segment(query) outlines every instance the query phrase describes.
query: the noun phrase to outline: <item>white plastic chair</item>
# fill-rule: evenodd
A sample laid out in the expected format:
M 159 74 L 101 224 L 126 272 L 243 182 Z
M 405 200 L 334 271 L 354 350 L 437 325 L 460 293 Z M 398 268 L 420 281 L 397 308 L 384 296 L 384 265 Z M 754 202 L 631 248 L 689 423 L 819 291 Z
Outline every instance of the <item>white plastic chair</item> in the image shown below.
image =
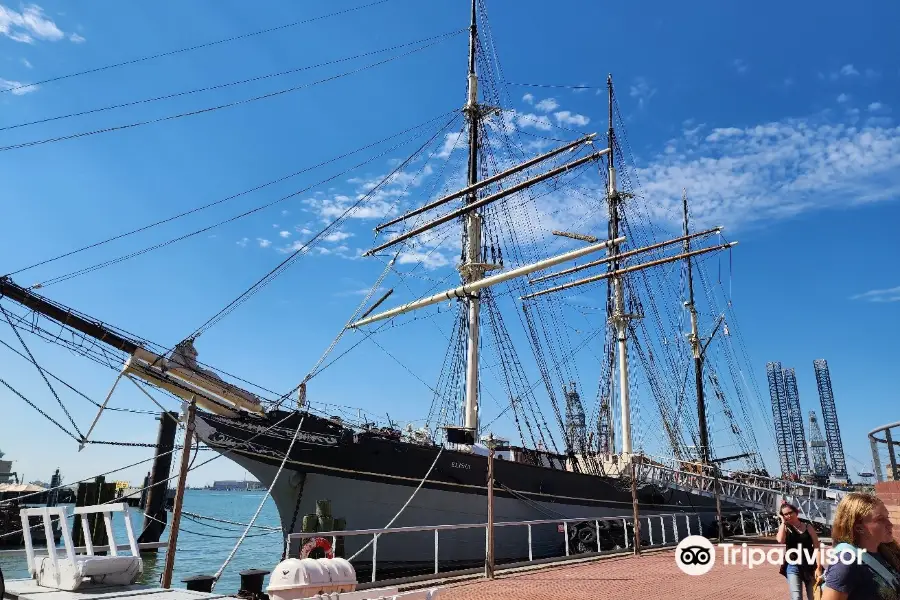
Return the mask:
M 65 507 L 47 507 L 23 509 L 19 512 L 22 520 L 28 570 L 39 586 L 75 592 L 88 578 L 92 583 L 111 585 L 129 585 L 135 583 L 142 573 L 143 565 L 125 502 L 74 508 L 74 515 L 81 515 L 81 523 L 84 534 L 86 554 L 76 554 L 67 522 L 67 512 Z M 87 515 L 102 512 L 109 544 L 107 556 L 96 556 Z M 28 519 L 29 515 L 42 517 L 47 539 L 47 556 L 35 556 Z M 123 512 L 131 556 L 118 554 L 112 526 L 112 512 Z M 51 522 L 53 515 L 59 518 L 65 550 L 65 558 L 57 557 Z

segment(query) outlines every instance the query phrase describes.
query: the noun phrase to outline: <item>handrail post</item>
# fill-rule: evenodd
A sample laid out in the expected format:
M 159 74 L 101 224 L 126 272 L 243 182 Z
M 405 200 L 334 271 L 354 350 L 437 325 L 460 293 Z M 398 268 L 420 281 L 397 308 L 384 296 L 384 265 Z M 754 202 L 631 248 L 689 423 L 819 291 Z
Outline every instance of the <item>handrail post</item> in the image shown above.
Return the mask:
M 563 521 L 563 527 L 565 543 L 565 555 L 568 557 L 570 554 L 568 528 L 568 522 Z
M 649 541 L 651 548 L 653 545 L 652 524 L 651 518 L 647 516 L 648 524 L 648 531 Z
M 435 528 L 434 533 L 434 573 L 438 575 L 439 569 L 439 530 Z
M 532 533 L 532 527 L 530 523 L 527 525 L 528 535 L 528 542 L 529 562 L 533 561 Z
M 373 536 L 373 546 L 372 569 L 371 582 L 375 583 L 376 579 L 377 557 L 377 545 L 378 535 L 376 532 Z
M 601 552 L 600 534 L 599 521 L 600 520 L 595 520 L 595 529 L 597 548 L 597 553 Z
M 660 520 L 662 539 L 662 545 L 666 545 L 667 541 L 666 541 L 664 517 L 660 514 Z
M 628 539 L 628 524 L 627 519 L 623 518 L 622 521 L 623 521 L 625 538 L 625 547 L 626 549 L 630 548 L 630 545 Z

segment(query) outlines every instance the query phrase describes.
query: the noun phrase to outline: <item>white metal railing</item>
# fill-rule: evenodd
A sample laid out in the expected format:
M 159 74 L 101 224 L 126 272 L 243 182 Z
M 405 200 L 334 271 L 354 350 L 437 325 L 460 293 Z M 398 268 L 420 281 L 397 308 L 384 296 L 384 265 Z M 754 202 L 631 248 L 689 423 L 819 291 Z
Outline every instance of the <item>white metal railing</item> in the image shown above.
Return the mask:
M 319 537 L 331 538 L 332 549 L 336 547 L 338 538 L 361 536 L 372 536 L 372 564 L 371 581 L 376 582 L 379 537 L 383 535 L 422 532 L 434 532 L 434 575 L 439 574 L 440 531 L 485 529 L 485 554 L 488 550 L 488 523 L 463 524 L 400 527 L 387 529 L 369 529 L 300 533 L 293 533 L 287 536 L 288 542 Z M 699 513 L 688 513 L 684 512 L 639 516 L 641 539 L 636 542 L 643 547 L 644 535 L 646 531 L 650 548 L 674 545 L 688 535 L 702 535 L 702 523 Z M 523 526 L 527 528 L 528 538 L 528 563 L 534 560 L 532 530 L 533 526 L 551 524 L 563 525 L 560 532 L 564 537 L 565 556 L 571 556 L 570 537 L 570 524 L 593 524 L 597 553 L 603 552 L 600 523 L 621 523 L 623 527 L 624 549 L 631 548 L 630 539 L 634 537 L 634 517 L 618 517 L 596 518 L 583 518 L 551 519 L 493 523 L 494 528 Z M 742 535 L 755 532 L 768 533 L 774 531 L 767 513 L 760 511 L 744 511 L 739 514 Z M 658 520 L 660 537 L 659 543 L 655 543 L 653 533 L 654 525 Z M 667 519 L 671 522 L 674 539 L 667 539 L 666 528 Z M 752 518 L 754 532 L 747 532 L 747 518 Z M 679 521 L 684 523 L 683 529 L 679 527 Z M 643 529 L 643 522 L 647 522 L 647 529 Z M 682 529 L 687 533 L 682 537 Z
M 721 481 L 732 481 L 756 487 L 798 496 L 817 497 L 832 497 L 840 500 L 848 491 L 840 490 L 779 478 L 719 468 L 719 472 L 722 473 Z M 641 455 L 645 458 L 667 467 L 672 470 L 688 473 L 694 473 L 693 469 L 702 468 L 701 463 L 682 460 L 672 457 L 662 457 L 651 455 Z M 637 461 L 638 466 L 650 466 Z M 708 470 L 708 466 L 703 468 Z
M 752 509 L 775 512 L 781 500 L 787 500 L 796 505 L 809 520 L 827 524 L 832 524 L 835 508 L 845 492 L 800 483 L 754 475 L 749 477 L 752 483 L 720 477 L 718 482 L 721 496 L 730 501 Z M 637 462 L 638 479 L 664 486 L 672 486 L 704 496 L 711 497 L 715 494 L 715 480 L 713 476 L 679 469 L 662 464 Z

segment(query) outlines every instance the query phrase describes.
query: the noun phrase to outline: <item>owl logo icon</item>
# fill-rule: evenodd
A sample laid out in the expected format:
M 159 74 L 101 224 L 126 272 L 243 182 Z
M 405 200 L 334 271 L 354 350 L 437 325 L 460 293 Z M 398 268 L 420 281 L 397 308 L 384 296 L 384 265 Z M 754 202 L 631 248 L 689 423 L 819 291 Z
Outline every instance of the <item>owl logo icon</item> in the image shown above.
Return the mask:
M 715 549 L 712 543 L 706 537 L 691 535 L 680 541 L 675 550 L 675 556 L 676 564 L 680 570 L 686 574 L 694 576 L 706 574 L 711 570 L 715 563 Z

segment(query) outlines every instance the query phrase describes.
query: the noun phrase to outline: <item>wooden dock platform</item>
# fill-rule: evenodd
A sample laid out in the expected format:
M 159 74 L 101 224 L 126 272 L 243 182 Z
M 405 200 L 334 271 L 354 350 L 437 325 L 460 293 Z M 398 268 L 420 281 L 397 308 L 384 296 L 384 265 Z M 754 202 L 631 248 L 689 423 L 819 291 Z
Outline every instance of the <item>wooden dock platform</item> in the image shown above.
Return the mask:
M 33 579 L 13 579 L 5 582 L 5 592 L 2 600 L 212 600 L 229 597 L 223 594 L 213 594 L 188 590 L 180 588 L 163 589 L 142 585 L 120 586 L 98 585 L 85 585 L 76 592 L 62 591 L 38 586 Z
M 440 600 L 489 600 L 514 598 L 518 600 L 582 600 L 586 598 L 615 598 L 619 600 L 640 600 L 661 597 L 683 600 L 769 600 L 774 596 L 789 596 L 787 580 L 779 574 L 778 567 L 766 564 L 751 569 L 745 566 L 716 564 L 709 573 L 697 576 L 686 575 L 676 566 L 674 548 L 643 553 L 640 557 L 631 555 L 612 557 L 576 564 L 562 565 L 502 574 L 491 581 L 481 579 L 444 585 L 440 592 Z M 771 545 L 759 545 L 768 549 Z

